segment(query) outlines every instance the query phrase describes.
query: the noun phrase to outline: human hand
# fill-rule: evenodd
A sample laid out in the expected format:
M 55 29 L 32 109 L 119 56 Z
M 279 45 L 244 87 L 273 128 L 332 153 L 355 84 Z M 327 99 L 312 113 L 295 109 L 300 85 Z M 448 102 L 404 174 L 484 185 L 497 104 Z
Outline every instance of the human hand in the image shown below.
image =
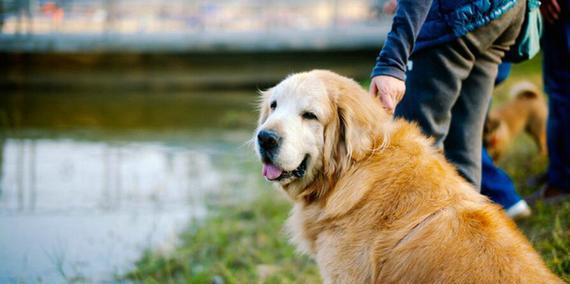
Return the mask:
M 540 9 L 541 13 L 545 19 L 548 23 L 552 24 L 558 21 L 561 10 L 557 0 L 542 0 L 541 3 Z
M 370 95 L 379 97 L 380 100 L 384 108 L 389 114 L 393 114 L 396 106 L 400 101 L 403 97 L 405 93 L 405 82 L 396 78 L 389 76 L 380 75 L 372 78 L 369 90 Z

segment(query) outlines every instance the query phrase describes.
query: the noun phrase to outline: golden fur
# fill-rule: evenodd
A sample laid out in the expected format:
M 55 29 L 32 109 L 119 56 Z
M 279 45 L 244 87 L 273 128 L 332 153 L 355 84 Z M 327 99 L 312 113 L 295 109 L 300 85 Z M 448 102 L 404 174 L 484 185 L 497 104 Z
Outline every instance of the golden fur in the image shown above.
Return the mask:
M 473 189 L 432 145 L 432 141 L 421 134 L 417 126 L 403 120 L 394 120 L 384 112 L 377 99 L 372 97 L 355 82 L 331 72 L 317 70 L 291 76 L 281 84 L 297 84 L 317 80 L 325 86 L 326 94 L 320 97 L 319 107 L 330 110 L 318 119 L 322 126 L 323 143 L 319 161 L 314 161 L 311 176 L 280 185 L 295 204 L 286 225 L 292 241 L 301 252 L 309 254 L 317 262 L 324 283 L 564 283 L 547 269 L 541 258 L 502 210 Z M 262 94 L 260 126 L 272 115 L 268 106 L 272 89 Z M 285 94 L 279 99 L 296 101 L 303 97 L 316 95 L 296 91 Z
M 536 86 L 528 82 L 524 81 L 518 83 L 511 88 L 511 95 L 512 99 L 498 108 L 491 110 L 486 121 L 483 141 L 490 155 L 496 160 L 500 159 L 504 154 L 515 137 L 520 134 L 523 130 L 531 136 L 535 142 L 541 155 L 546 155 L 547 151 L 546 138 L 546 122 L 548 113 L 546 104 L 542 95 Z

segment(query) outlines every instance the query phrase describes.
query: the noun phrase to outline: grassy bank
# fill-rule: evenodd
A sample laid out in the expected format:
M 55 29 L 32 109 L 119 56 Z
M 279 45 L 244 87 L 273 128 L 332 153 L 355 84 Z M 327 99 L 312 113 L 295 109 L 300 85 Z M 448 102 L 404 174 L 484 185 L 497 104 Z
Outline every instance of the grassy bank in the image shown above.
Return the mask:
M 320 283 L 318 271 L 314 263 L 306 257 L 296 254 L 293 247 L 287 243 L 287 239 L 282 230 L 290 205 L 274 190 L 268 185 L 266 191 L 260 193 L 255 200 L 230 206 L 212 206 L 212 212 L 217 212 L 198 224 L 194 224 L 182 235 L 178 249 L 173 254 L 163 255 L 148 250 L 136 265 L 136 269 L 124 277 L 137 282 L 152 283 L 231 283 Z M 532 217 L 518 224 L 544 258 L 548 266 L 565 280 L 570 282 L 570 200 L 555 206 L 538 204 L 533 213 Z M 528 177 L 544 172 L 547 162 L 545 158 L 536 155 L 536 148 L 528 137 L 521 137 L 500 164 L 512 177 L 521 194 L 525 195 L 537 189 L 527 185 Z M 497 89 L 496 103 L 499 104 L 506 99 L 506 94 L 510 85 L 518 80 L 524 79 L 540 84 L 539 58 L 516 67 L 509 81 Z
M 317 266 L 307 257 L 296 254 L 282 230 L 289 208 L 289 203 L 273 190 L 269 190 L 260 194 L 259 198 L 252 202 L 228 207 L 216 208 L 218 213 L 201 223 L 192 227 L 181 236 L 181 243 L 176 252 L 170 255 L 161 255 L 148 251 L 137 264 L 137 269 L 125 277 L 141 283 L 211 283 L 215 279 L 223 279 L 224 283 L 320 283 Z M 534 214 L 530 219 L 520 223 L 521 228 L 540 252 L 551 269 L 566 280 L 570 282 L 570 201 L 557 206 L 540 205 L 534 209 Z
M 288 243 L 282 228 L 290 206 L 276 191 L 268 188 L 267 192 L 262 192 L 255 201 L 235 205 L 211 208 L 217 213 L 200 224 L 194 226 L 181 236 L 181 244 L 175 253 L 167 256 L 158 255 L 149 251 L 137 264 L 137 269 L 128 275 L 128 279 L 149 283 L 211 283 L 213 279 L 220 278 L 226 283 L 318 283 L 320 278 L 315 264 L 306 257 L 297 255 L 292 247 Z

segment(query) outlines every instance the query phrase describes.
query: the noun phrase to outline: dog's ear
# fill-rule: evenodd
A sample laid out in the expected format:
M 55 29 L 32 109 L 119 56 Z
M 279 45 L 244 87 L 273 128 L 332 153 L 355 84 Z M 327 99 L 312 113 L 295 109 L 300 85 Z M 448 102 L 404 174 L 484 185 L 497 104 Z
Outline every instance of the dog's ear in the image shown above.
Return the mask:
M 337 110 L 339 118 L 341 139 L 342 143 L 338 146 L 344 146 L 346 154 L 353 160 L 361 160 L 373 147 L 373 143 L 374 135 L 373 130 L 378 127 L 372 126 L 372 121 L 376 116 L 367 116 L 366 106 L 355 96 L 348 94 L 342 94 L 338 97 L 337 104 Z
M 345 167 L 348 162 L 346 158 L 344 160 L 340 157 L 347 157 L 346 148 L 344 144 L 345 143 L 344 132 L 338 110 L 336 107 L 336 111 L 333 111 L 333 116 L 330 122 L 325 126 L 324 135 L 323 160 L 324 173 L 331 179 L 335 173 Z
M 333 118 L 325 128 L 325 140 L 323 153 L 325 173 L 330 177 L 348 166 L 351 162 L 360 160 L 364 158 L 373 150 L 386 140 L 379 142 L 381 125 L 387 121 L 389 117 L 374 99 L 370 96 L 355 82 L 345 78 L 346 82 L 338 80 L 328 80 L 325 84 L 333 105 Z

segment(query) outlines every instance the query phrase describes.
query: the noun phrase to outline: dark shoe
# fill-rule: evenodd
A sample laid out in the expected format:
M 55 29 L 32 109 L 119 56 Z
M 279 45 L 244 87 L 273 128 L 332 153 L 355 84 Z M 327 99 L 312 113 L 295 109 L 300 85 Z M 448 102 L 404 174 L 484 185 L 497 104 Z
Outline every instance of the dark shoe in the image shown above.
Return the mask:
M 547 183 L 548 179 L 548 175 L 547 172 L 546 172 L 532 176 L 531 177 L 527 179 L 527 186 L 532 188 L 533 187 L 539 187 Z
M 546 184 L 538 190 L 532 194 L 524 198 L 529 205 L 534 206 L 536 202 L 541 201 L 546 204 L 550 204 L 551 205 L 559 203 L 565 200 L 570 198 L 570 190 L 562 189 Z

